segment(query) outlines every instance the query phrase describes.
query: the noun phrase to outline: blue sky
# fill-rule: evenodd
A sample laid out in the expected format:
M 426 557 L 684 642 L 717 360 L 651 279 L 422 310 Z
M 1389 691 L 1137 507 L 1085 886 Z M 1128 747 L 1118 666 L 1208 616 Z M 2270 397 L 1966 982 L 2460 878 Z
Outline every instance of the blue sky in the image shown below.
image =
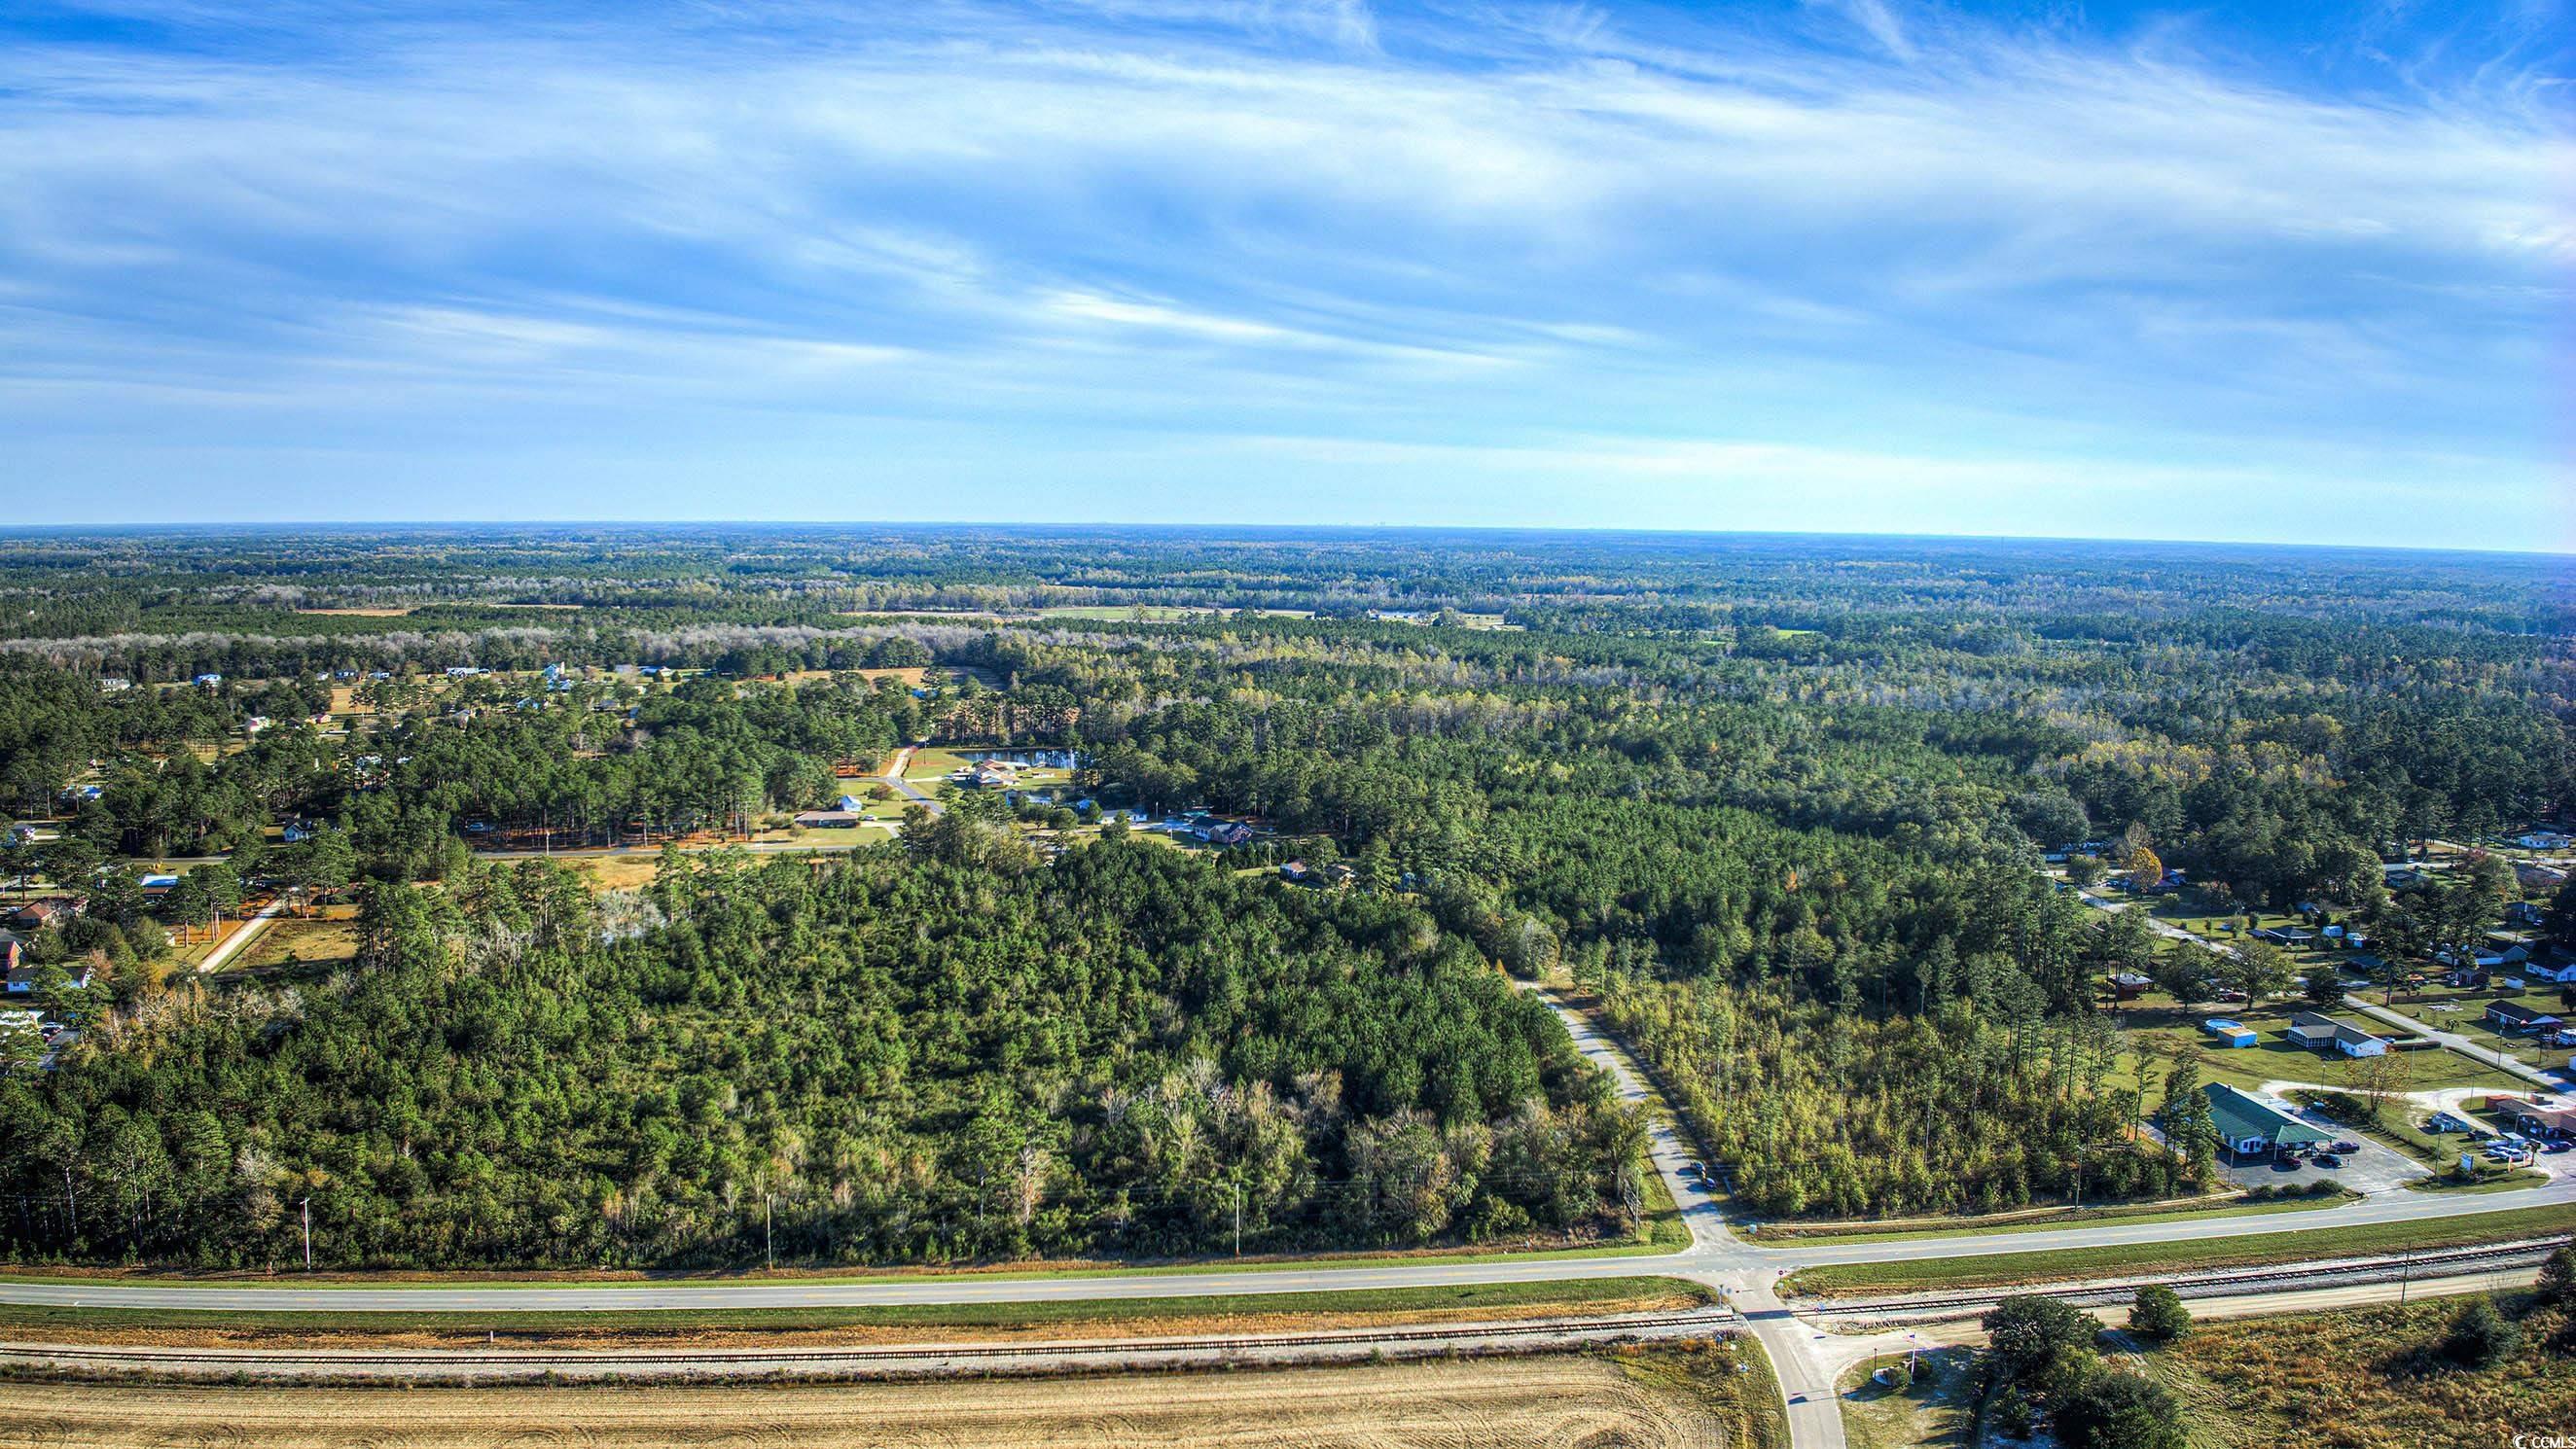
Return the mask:
M 1666 6 L 1250 0 L 468 6 L 159 0 L 93 6 L 19 0 L 0 15 L 0 467 L 12 522 L 604 518 L 1420 523 L 2177 537 L 2575 550 L 2576 14 L 2565 4 L 1929 5 L 1893 0 Z

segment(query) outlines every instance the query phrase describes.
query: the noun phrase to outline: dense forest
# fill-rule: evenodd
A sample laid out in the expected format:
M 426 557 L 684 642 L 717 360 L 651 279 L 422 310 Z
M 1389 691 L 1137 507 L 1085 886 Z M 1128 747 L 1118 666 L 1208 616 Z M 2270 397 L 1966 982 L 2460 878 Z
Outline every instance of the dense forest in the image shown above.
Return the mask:
M 951 841 L 926 830 L 921 848 L 838 855 L 828 864 L 675 856 L 648 893 L 608 919 L 568 873 L 539 862 L 474 868 L 448 892 L 389 882 L 368 889 L 357 965 L 318 989 L 257 987 L 210 995 L 189 982 L 100 1027 L 97 1052 L 75 1069 L 13 1074 L 1 1088 L 19 1240 L 77 1242 L 96 1254 L 221 1266 L 273 1261 L 289 1246 L 297 1199 L 325 1198 L 335 1261 L 424 1265 L 728 1263 L 767 1217 L 781 1254 L 826 1263 L 1209 1251 L 1229 1243 L 1238 1199 L 1248 1249 L 1503 1238 L 1582 1227 L 1621 1211 L 1642 1128 L 1611 1104 L 1550 1016 L 1412 906 L 1392 897 L 1271 892 L 1208 862 L 1130 842 L 1082 851 L 1043 871 L 961 863 Z
M 0 1147 L 21 1255 L 230 1263 L 276 1260 L 292 1202 L 328 1209 L 334 1260 L 391 1263 L 741 1262 L 760 1247 L 816 1262 L 1206 1252 L 1229 1246 L 1238 1191 L 1250 1247 L 1481 1241 L 1618 1228 L 1638 1137 L 1509 974 L 1577 981 L 1657 1073 L 1756 1213 L 1843 1216 L 2166 1191 L 2185 1170 L 2131 1130 L 2156 1106 L 2106 1075 L 2121 1047 L 2094 993 L 2143 950 L 2038 873 L 2042 853 L 2121 840 L 2246 908 L 2315 900 L 2393 924 L 2442 913 L 2383 888 L 2383 859 L 2563 818 L 2574 774 L 2576 585 L 2549 559 L 2168 546 L 1595 535 L 931 529 L 0 536 L 0 801 L 40 830 L 7 846 L 6 869 L 90 884 L 88 915 L 29 940 L 32 960 L 92 964 L 92 987 L 46 998 L 84 1030 L 51 1070 L 10 1073 Z M 726 829 L 830 802 L 852 764 L 914 741 L 1070 746 L 1081 766 L 1058 798 L 915 813 L 897 845 L 787 858 L 673 850 L 652 885 L 593 894 L 553 867 L 485 861 L 468 826 L 603 843 L 634 827 Z M 266 881 L 362 903 L 364 951 L 329 974 L 245 982 L 169 969 L 158 933 Z M 1235 853 L 1173 850 L 1107 809 L 1244 817 L 1265 833 Z M 222 857 L 221 874 L 147 897 L 131 861 Z M 1342 889 L 1300 890 L 1259 869 L 1289 859 L 1350 867 Z

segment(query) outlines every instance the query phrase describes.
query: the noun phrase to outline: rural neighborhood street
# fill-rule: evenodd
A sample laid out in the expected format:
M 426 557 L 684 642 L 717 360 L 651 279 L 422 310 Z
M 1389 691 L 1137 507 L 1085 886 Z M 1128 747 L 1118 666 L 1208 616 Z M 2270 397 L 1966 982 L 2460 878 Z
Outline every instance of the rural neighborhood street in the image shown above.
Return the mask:
M 898 749 L 889 760 L 880 777 L 909 800 L 922 805 L 935 815 L 945 808 L 930 795 L 912 784 L 906 777 L 906 771 L 918 747 L 908 745 Z
M 213 972 L 219 970 L 243 950 L 262 932 L 284 907 L 284 897 L 280 896 L 243 923 L 231 936 L 218 944 L 195 969 L 201 972 Z
M 2414 1035 L 2422 1035 L 2467 1058 L 2496 1068 L 2548 1090 L 2564 1090 L 2576 1085 L 2564 1069 L 2544 1071 L 2491 1048 L 2476 1044 L 2463 1034 L 2433 1027 L 2395 1010 L 2372 1003 L 2358 995 L 2345 995 L 2344 1000 L 2348 1007 Z

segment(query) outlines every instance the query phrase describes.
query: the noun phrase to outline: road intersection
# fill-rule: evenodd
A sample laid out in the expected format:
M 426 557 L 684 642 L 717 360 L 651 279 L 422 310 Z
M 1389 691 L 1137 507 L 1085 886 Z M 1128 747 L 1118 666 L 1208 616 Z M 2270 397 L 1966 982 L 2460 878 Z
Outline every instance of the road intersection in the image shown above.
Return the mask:
M 1544 1282 L 1655 1274 L 1693 1280 L 1720 1290 L 1773 1360 L 1798 1449 L 1840 1446 L 1845 1440 L 1834 1380 L 1857 1347 L 1795 1316 L 1775 1295 L 1779 1277 L 1802 1266 L 1920 1260 L 2307 1231 L 2330 1253 L 2333 1229 L 2576 1202 L 2576 1179 L 2493 1194 L 2391 1192 L 2345 1206 L 2274 1215 L 2146 1220 L 2065 1229 L 1901 1237 L 1873 1241 L 1761 1244 L 1730 1232 L 1721 1204 L 1689 1169 L 1696 1155 L 1626 1052 L 1553 992 L 1531 988 L 1559 1015 L 1579 1049 L 1611 1076 L 1620 1097 L 1650 1112 L 1648 1152 L 1690 1232 L 1690 1246 L 1662 1255 L 1417 1258 L 1370 1264 L 1034 1275 L 909 1273 L 847 1278 L 601 1282 L 507 1282 L 281 1287 L 56 1279 L 0 1280 L 0 1303 L 103 1308 L 259 1312 L 564 1313 L 1056 1302 Z

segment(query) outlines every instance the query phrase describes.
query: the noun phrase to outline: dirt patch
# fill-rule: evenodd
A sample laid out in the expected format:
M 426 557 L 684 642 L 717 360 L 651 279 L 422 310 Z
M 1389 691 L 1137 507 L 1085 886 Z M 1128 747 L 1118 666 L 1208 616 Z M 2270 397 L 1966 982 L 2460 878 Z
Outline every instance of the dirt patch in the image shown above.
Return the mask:
M 390 618 L 405 617 L 414 612 L 414 607 L 397 607 L 302 608 L 295 611 L 300 614 L 319 616 L 363 617 L 370 618 Z
M 1264 1449 L 1291 1446 L 1619 1445 L 1642 1449 L 1723 1444 L 1727 1426 L 1695 1393 L 1646 1385 L 1602 1358 L 1568 1357 L 1264 1372 L 833 1387 L 408 1389 L 325 1390 L 0 1384 L 0 1440 L 73 1448 L 219 1444 L 247 1449 L 349 1449 L 398 1443 L 410 1449 L 497 1449 L 503 1445 L 667 1446 L 805 1446 L 809 1449 L 911 1448 L 1018 1449 L 1028 1445 Z

